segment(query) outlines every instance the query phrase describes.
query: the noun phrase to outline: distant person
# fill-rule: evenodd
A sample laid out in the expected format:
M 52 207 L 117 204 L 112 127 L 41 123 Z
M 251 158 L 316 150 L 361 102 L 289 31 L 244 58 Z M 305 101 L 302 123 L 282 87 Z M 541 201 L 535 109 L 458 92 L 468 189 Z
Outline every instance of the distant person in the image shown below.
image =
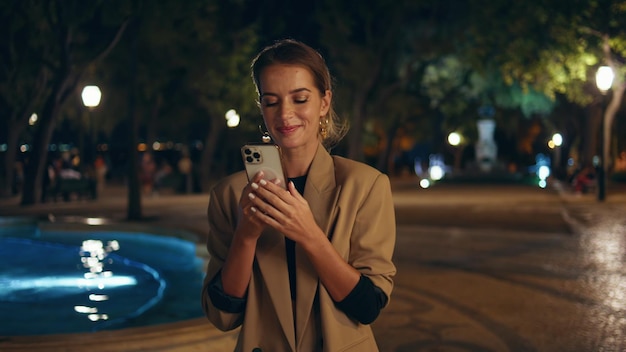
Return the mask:
M 173 170 L 170 164 L 165 159 L 158 168 L 155 173 L 154 178 L 154 188 L 153 193 L 155 195 L 166 187 L 166 181 L 171 174 L 172 174 Z
M 587 166 L 582 169 L 574 176 L 573 181 L 573 185 L 574 189 L 577 194 L 582 194 L 586 193 L 595 185 L 596 181 L 595 173 L 594 168 L 590 166 Z
M 156 164 L 153 157 L 151 153 L 146 152 L 142 156 L 140 166 L 140 173 L 139 177 L 142 189 L 142 193 L 145 195 L 152 195 L 154 187 L 156 168 Z
M 626 172 L 626 151 L 621 151 L 618 158 L 616 159 L 615 166 L 615 171 L 618 172 Z
M 43 203 L 47 202 L 48 198 L 50 194 L 55 192 L 55 190 L 57 179 L 57 171 L 55 167 L 55 159 L 52 159 L 47 162 L 46 169 L 43 175 L 43 185 L 41 195 L 41 202 Z
M 105 159 L 102 155 L 98 155 L 94 161 L 94 166 L 96 182 L 96 191 L 98 195 L 102 195 L 105 188 L 106 182 L 106 177 L 108 169 Z
M 23 161 L 19 160 L 15 160 L 13 168 L 13 174 L 12 195 L 16 195 L 21 193 L 23 189 L 24 179 L 24 170 L 25 166 Z
M 187 194 L 192 193 L 192 181 L 193 183 L 192 176 L 193 164 L 188 152 L 184 150 L 182 155 L 178 162 L 178 171 L 181 176 L 182 180 L 182 191 Z
M 322 56 L 312 48 L 298 41 L 284 40 L 264 49 L 253 61 L 252 74 L 265 127 L 275 143 L 281 148 L 287 184 L 286 190 L 272 180 L 264 181 L 262 171 L 248 181 L 244 172 L 236 173 L 220 181 L 211 192 L 208 209 L 209 231 L 207 246 L 210 256 L 202 296 L 203 307 L 209 320 L 222 331 L 241 327 L 235 351 L 374 351 L 379 350 L 370 326 L 390 300 L 396 269 L 392 261 L 396 235 L 394 208 L 389 178 L 368 165 L 330 154 L 328 149 L 342 138 L 345 129 L 332 108 L 331 76 Z
M 58 175 L 60 179 L 72 179 L 79 180 L 82 178 L 82 174 L 73 167 L 71 162 L 69 161 L 63 161 L 61 165 L 61 168 Z

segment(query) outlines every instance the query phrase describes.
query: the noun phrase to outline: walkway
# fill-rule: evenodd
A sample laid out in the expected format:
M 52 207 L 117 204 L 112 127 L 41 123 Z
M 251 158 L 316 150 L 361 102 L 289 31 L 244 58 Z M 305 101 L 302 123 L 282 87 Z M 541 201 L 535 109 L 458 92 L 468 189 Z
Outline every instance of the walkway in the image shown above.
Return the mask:
M 588 209 L 602 207 L 626 210 L 626 192 L 609 194 L 606 203 L 598 205 L 592 195 L 575 196 L 564 189 L 554 189 L 538 192 L 494 193 L 484 186 L 462 194 L 442 187 L 432 196 L 416 196 L 415 183 L 411 180 L 394 182 L 394 196 L 398 210 L 412 206 L 426 208 L 468 204 L 480 215 L 481 209 L 493 209 L 518 197 L 517 204 L 530 213 L 533 202 L 540 198 L 548 212 L 546 220 L 536 219 L 545 229 L 519 228 L 509 231 L 488 230 L 472 222 L 471 216 L 465 219 L 469 225 L 463 228 L 445 226 L 445 216 L 460 216 L 451 213 L 429 217 L 429 224 L 417 224 L 399 219 L 397 264 L 399 272 L 391 305 L 373 326 L 382 351 L 551 351 L 558 336 L 562 336 L 562 347 L 582 346 L 586 342 L 567 342 L 569 331 L 563 331 L 572 304 L 584 308 L 587 301 L 567 288 L 573 283 L 566 276 L 556 276 L 552 279 L 536 277 L 530 272 L 522 273 L 518 262 L 501 257 L 503 249 L 513 258 L 562 268 L 571 267 L 569 263 L 559 264 L 559 260 L 571 260 L 555 243 L 567 243 L 561 239 L 585 230 Z M 140 328 L 83 334 L 23 337 L 0 337 L 0 351 L 232 351 L 237 332 L 221 333 L 203 318 L 188 321 Z M 76 200 L 68 203 L 51 203 L 29 207 L 18 207 L 18 199 L 0 200 L 0 216 L 14 215 L 33 216 L 60 222 L 79 222 L 88 217 L 104 218 L 126 226 L 157 226 L 163 229 L 181 229 L 197 235 L 198 255 L 206 255 L 204 244 L 207 228 L 205 216 L 209 196 L 163 194 L 142 199 L 144 222 L 126 223 L 126 192 L 123 187 L 110 186 L 102 197 L 95 201 Z M 519 306 L 511 306 L 510 297 L 519 297 L 517 304 L 528 305 L 524 323 L 515 328 L 516 320 L 506 316 L 519 311 Z M 541 248 L 541 255 L 556 258 L 548 264 L 522 248 Z M 549 320 L 533 315 L 540 309 L 555 309 Z M 621 346 L 620 351 L 626 348 L 626 342 L 616 342 L 612 347 Z M 399 217 L 410 218 L 412 214 L 399 212 Z M 495 257 L 487 258 L 486 253 L 501 253 Z M 566 223 L 570 229 L 561 230 L 560 223 Z M 493 265 L 499 265 L 505 272 L 494 270 Z M 545 267 L 523 266 L 545 271 Z M 550 329 L 550 319 L 554 321 L 556 329 Z M 533 318 L 541 325 L 532 326 Z M 477 288 L 481 288 L 463 291 L 463 287 Z M 539 302 L 531 300 L 543 296 Z M 556 280 L 548 284 L 543 280 Z M 624 338 L 623 333 L 615 338 Z

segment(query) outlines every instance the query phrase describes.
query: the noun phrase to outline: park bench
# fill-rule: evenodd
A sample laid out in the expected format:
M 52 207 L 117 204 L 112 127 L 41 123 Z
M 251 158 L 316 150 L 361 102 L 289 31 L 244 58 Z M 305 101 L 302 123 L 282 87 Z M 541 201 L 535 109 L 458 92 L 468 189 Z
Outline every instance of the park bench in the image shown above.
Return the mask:
M 55 203 L 60 196 L 65 201 L 70 201 L 73 194 L 79 199 L 97 199 L 96 185 L 96 181 L 88 178 L 74 179 L 60 178 L 49 188 L 48 193 Z

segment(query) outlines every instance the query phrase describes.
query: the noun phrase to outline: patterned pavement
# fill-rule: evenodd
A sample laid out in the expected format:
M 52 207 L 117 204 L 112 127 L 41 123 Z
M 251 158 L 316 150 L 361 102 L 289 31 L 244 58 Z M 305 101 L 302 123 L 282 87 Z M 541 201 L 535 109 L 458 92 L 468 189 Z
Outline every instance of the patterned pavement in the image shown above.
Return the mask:
M 398 273 L 391 302 L 373 326 L 381 351 L 626 351 L 626 345 L 626 216 L 626 193 L 622 189 L 609 191 L 606 203 L 598 204 L 592 195 L 574 195 L 558 184 L 546 189 L 506 186 L 442 186 L 427 190 L 418 190 L 413 181 L 395 180 L 393 184 L 398 221 L 398 241 L 395 257 Z M 0 351 L 231 351 L 237 332 L 222 334 L 202 319 L 151 327 L 66 336 L 0 337 Z M 144 221 L 130 224 L 124 220 L 126 208 L 125 189 L 113 186 L 97 201 L 76 200 L 66 203 L 52 203 L 25 208 L 17 206 L 17 199 L 0 200 L 0 215 L 26 215 L 63 222 L 75 222 L 87 217 L 102 217 L 127 227 L 144 226 L 184 230 L 197 236 L 199 255 L 205 255 L 203 243 L 206 232 L 205 215 L 208 195 L 163 195 L 142 198 Z

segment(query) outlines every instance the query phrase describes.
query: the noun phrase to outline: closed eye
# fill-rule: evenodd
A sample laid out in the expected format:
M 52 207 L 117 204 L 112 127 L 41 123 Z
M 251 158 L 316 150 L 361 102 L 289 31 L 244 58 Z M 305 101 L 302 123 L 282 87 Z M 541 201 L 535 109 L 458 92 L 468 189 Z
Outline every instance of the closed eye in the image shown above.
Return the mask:
M 278 102 L 279 101 L 275 98 L 269 97 L 261 100 L 261 104 L 266 107 L 273 106 L 277 104 Z
M 300 104 L 306 103 L 308 101 L 308 97 L 307 96 L 303 96 L 301 97 L 296 97 L 294 100 L 295 103 Z

